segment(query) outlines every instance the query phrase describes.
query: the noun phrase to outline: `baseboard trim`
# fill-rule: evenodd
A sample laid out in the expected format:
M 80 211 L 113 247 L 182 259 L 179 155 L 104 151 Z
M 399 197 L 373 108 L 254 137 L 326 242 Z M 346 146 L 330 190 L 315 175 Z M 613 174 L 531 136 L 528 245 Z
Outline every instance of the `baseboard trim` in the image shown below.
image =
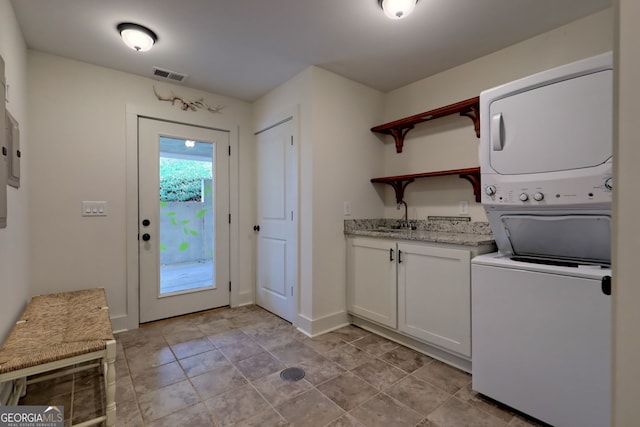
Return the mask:
M 403 334 L 391 330 L 377 324 L 353 315 L 349 315 L 351 323 L 364 329 L 405 346 L 462 370 L 471 374 L 471 360 L 451 353 L 434 346 L 416 340 Z
M 125 331 L 131 329 L 131 326 L 129 322 L 129 316 L 125 314 L 121 314 L 119 315 L 115 315 L 111 317 L 112 328 L 114 332 L 120 332 Z M 137 321 L 136 323 L 136 329 L 137 327 Z
M 296 324 L 297 329 L 304 334 L 312 338 L 348 325 L 351 323 L 347 312 L 342 311 L 320 317 L 316 319 L 311 319 L 304 315 L 298 313 Z

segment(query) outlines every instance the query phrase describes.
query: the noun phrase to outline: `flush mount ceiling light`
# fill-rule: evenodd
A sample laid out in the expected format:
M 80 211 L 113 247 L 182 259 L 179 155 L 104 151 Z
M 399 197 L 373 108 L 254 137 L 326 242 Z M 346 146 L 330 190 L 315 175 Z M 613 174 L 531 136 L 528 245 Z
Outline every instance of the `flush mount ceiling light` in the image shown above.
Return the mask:
M 417 2 L 417 0 L 378 0 L 379 4 L 388 18 L 396 20 L 405 18 L 406 17 L 413 12 Z
M 117 29 L 125 44 L 129 47 L 139 52 L 149 51 L 157 40 L 157 35 L 152 30 L 140 25 L 132 23 L 118 23 Z

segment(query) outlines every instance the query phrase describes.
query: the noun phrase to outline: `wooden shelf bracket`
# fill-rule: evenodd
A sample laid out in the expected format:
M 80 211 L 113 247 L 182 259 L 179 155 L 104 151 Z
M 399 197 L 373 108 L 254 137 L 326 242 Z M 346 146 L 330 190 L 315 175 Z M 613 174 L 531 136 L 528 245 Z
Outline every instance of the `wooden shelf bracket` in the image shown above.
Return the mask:
M 371 179 L 371 183 L 384 183 L 392 186 L 395 192 L 396 200 L 397 203 L 401 203 L 404 198 L 404 193 L 406 186 L 418 178 L 424 178 L 436 176 L 459 175 L 459 178 L 464 179 L 471 183 L 473 190 L 476 202 L 481 202 L 480 175 L 480 167 L 475 168 L 471 168 L 439 171 L 415 174 L 375 178 Z
M 371 128 L 372 132 L 390 135 L 394 137 L 396 148 L 396 152 L 401 153 L 403 148 L 404 140 L 406 135 L 416 124 L 442 117 L 458 113 L 462 116 L 470 118 L 474 124 L 474 129 L 477 137 L 480 137 L 479 97 L 474 97 L 469 99 L 415 115 L 401 119 Z

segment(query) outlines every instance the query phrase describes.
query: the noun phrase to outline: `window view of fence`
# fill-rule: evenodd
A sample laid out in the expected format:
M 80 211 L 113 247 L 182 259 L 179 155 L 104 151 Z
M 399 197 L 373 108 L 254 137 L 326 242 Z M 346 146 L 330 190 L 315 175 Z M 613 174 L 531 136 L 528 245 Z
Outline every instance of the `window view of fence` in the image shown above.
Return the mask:
M 161 148 L 159 162 L 160 188 L 160 284 L 161 294 L 180 292 L 214 286 L 214 223 L 213 162 L 212 144 L 208 143 L 167 138 L 161 138 Z

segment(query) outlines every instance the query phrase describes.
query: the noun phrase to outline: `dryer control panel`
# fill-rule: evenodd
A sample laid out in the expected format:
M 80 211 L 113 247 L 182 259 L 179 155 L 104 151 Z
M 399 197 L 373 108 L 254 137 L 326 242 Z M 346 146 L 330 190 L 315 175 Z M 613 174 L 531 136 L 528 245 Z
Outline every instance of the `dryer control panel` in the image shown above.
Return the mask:
M 610 204 L 612 200 L 613 178 L 609 172 L 601 175 L 588 177 L 580 176 L 568 176 L 546 180 L 540 180 L 533 182 L 519 179 L 515 180 L 511 178 L 507 179 L 499 175 L 482 175 L 481 179 L 482 195 L 482 203 L 489 205 L 527 206 L 536 207 L 588 206 L 606 204 Z

